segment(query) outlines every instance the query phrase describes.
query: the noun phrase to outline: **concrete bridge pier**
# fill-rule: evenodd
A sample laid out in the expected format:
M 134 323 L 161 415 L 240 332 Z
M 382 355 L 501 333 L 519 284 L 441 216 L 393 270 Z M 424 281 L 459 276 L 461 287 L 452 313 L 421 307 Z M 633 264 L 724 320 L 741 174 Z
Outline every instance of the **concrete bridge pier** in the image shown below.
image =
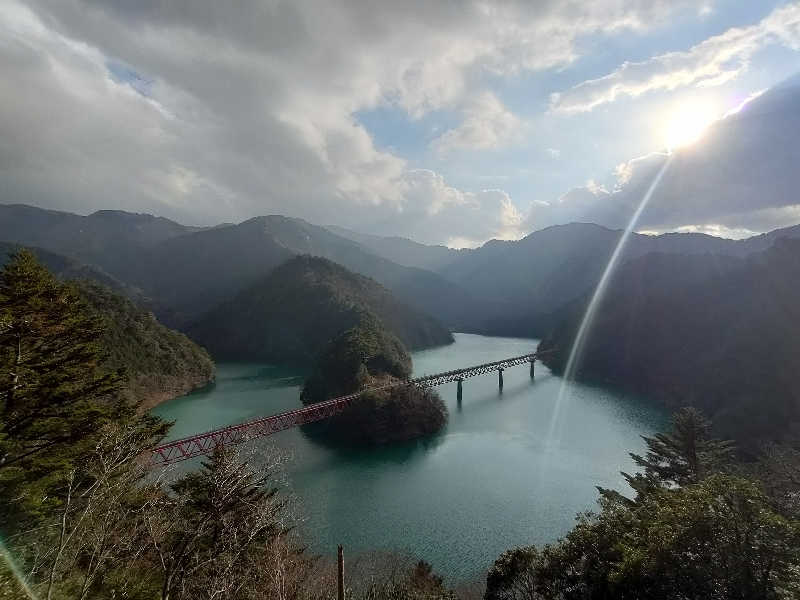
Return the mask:
M 458 379 L 457 382 L 457 403 L 460 405 L 462 401 L 463 391 L 462 385 L 463 381 L 463 379 Z
M 498 372 L 498 379 L 499 391 L 502 392 L 503 388 L 503 369 L 499 367 Z
M 531 359 L 530 364 L 530 378 L 533 379 L 535 378 L 534 369 L 535 359 Z

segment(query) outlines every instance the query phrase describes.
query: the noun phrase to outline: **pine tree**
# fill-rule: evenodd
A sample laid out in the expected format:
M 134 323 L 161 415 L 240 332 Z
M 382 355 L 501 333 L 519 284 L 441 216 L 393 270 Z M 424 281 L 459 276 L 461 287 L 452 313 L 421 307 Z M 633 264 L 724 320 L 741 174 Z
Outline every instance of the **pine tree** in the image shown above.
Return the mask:
M 640 491 L 656 483 L 683 486 L 699 482 L 716 470 L 732 460 L 733 452 L 733 442 L 710 438 L 711 423 L 695 408 L 687 407 L 677 412 L 672 419 L 672 431 L 668 433 L 659 433 L 652 437 L 642 436 L 647 445 L 648 451 L 645 457 L 632 453 L 631 456 L 636 464 L 644 469 L 644 474 L 633 476 L 625 475 L 632 487 Z
M 23 250 L 15 254 L 0 273 L 0 489 L 7 508 L 0 515 L 0 526 L 12 518 L 10 506 L 22 510 L 37 505 L 70 468 L 76 459 L 90 450 L 98 438 L 100 427 L 110 419 L 130 416 L 130 409 L 118 400 L 123 373 L 105 371 L 101 367 L 104 356 L 99 343 L 103 324 L 88 311 L 73 286 L 58 281 L 39 263 L 31 252 Z
M 289 530 L 286 501 L 279 495 L 273 480 L 278 463 L 262 463 L 265 457 L 252 455 L 262 465 L 254 466 L 244 460 L 236 450 L 218 448 L 199 471 L 186 474 L 171 486 L 172 493 L 163 497 L 161 505 L 146 516 L 153 546 L 158 555 L 163 577 L 162 600 L 205 597 L 204 590 L 218 590 L 217 598 L 239 597 L 235 592 L 240 589 L 256 589 L 259 585 L 259 565 L 265 561 L 273 544 L 284 539 Z

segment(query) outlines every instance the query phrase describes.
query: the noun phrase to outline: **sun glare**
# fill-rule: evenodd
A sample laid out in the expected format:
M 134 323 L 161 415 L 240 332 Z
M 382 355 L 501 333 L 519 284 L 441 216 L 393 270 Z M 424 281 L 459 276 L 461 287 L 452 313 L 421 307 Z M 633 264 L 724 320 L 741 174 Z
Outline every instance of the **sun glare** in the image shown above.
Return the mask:
M 668 149 L 672 150 L 693 144 L 703 136 L 709 126 L 717 117 L 717 113 L 711 103 L 695 101 L 682 103 L 667 116 L 663 133 L 665 143 Z

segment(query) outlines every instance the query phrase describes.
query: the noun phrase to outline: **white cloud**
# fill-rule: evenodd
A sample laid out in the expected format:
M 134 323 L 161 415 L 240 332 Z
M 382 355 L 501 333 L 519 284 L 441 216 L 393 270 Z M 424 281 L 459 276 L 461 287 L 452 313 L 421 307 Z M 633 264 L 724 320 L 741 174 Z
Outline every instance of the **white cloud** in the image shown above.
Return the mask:
M 506 108 L 495 95 L 489 92 L 484 92 L 469 100 L 463 111 L 464 119 L 460 125 L 447 131 L 433 141 L 433 147 L 442 155 L 457 149 L 472 150 L 486 150 L 497 149 L 520 139 L 523 133 L 523 122 Z
M 554 148 L 547 148 L 546 151 L 549 156 L 553 158 L 559 158 L 561 154 L 561 150 Z
M 590 111 L 598 106 L 625 96 L 634 97 L 656 90 L 673 90 L 680 87 L 691 86 L 703 87 L 721 85 L 735 78 L 746 69 L 752 56 L 760 49 L 771 44 L 780 44 L 796 50 L 800 48 L 800 4 L 795 3 L 777 9 L 757 24 L 747 27 L 730 29 L 720 35 L 709 38 L 686 51 L 672 52 L 654 57 L 642 62 L 626 62 L 611 73 L 597 79 L 585 81 L 564 92 L 553 94 L 551 100 L 551 109 L 565 113 Z
M 457 236 L 477 241 L 511 232 L 518 217 L 506 194 L 495 191 L 469 193 L 446 185 L 411 183 L 418 178 L 401 157 L 377 147 L 353 114 L 381 105 L 397 106 L 416 118 L 432 110 L 466 107 L 483 72 L 503 77 L 519 72 L 565 66 L 577 57 L 576 41 L 581 35 L 640 30 L 663 20 L 674 8 L 673 1 L 609 0 L 594 2 L 544 0 L 497 4 L 381 1 L 281 2 L 242 1 L 234 8 L 211 0 L 178 0 L 171 2 L 4 0 L 0 12 L 0 174 L 4 184 L 0 202 L 23 202 L 84 213 L 107 207 L 152 212 L 187 222 L 210 223 L 243 219 L 257 214 L 280 213 L 353 227 L 376 223 L 384 233 L 397 233 L 436 243 Z M 489 148 L 506 142 L 516 117 L 487 101 L 490 119 L 482 120 L 477 107 L 449 137 L 451 143 Z M 437 206 L 451 207 L 449 227 L 407 222 L 401 215 L 436 213 Z
M 523 216 L 503 190 L 487 189 L 476 192 L 465 192 L 448 185 L 440 174 L 424 169 L 416 169 L 405 172 L 401 185 L 404 202 L 398 219 L 421 239 L 430 240 L 438 236 L 448 243 L 460 246 L 477 246 L 488 238 L 515 239 L 523 235 Z M 375 223 L 371 229 L 380 232 L 383 224 Z
M 525 222 L 526 227 L 533 229 L 576 221 L 597 223 L 612 228 L 625 228 L 637 209 L 655 177 L 669 157 L 670 162 L 639 220 L 636 228 L 645 232 L 692 231 L 736 238 L 800 223 L 800 204 L 797 192 L 800 188 L 800 173 L 796 167 L 800 162 L 800 146 L 796 135 L 800 122 L 797 108 L 800 97 L 800 76 L 796 76 L 755 96 L 737 111 L 711 125 L 703 138 L 694 144 L 677 150 L 672 156 L 660 153 L 653 153 L 621 163 L 614 171 L 615 183 L 611 192 L 591 181 L 583 187 L 573 189 L 553 203 L 534 203 Z

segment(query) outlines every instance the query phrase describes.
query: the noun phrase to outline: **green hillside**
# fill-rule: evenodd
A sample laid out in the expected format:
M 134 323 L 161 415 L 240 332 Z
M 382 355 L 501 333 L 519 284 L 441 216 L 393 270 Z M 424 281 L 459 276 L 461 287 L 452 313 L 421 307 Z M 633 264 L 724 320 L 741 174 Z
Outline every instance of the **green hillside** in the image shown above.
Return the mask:
M 399 339 L 386 330 L 378 319 L 368 313 L 362 313 L 356 325 L 335 337 L 318 356 L 313 371 L 306 381 L 301 397 L 303 404 L 312 404 L 367 388 L 383 385 L 410 377 L 412 370 L 411 358 Z M 311 433 L 324 439 L 352 445 L 377 445 L 408 440 L 433 434 L 446 424 L 448 416 L 446 406 L 434 390 L 404 385 L 387 390 L 368 392 L 359 397 L 340 415 L 307 428 Z
M 217 359 L 254 359 L 270 361 L 308 363 L 320 352 L 327 342 L 341 332 L 355 325 L 363 312 L 373 313 L 386 327 L 412 350 L 451 343 L 453 339 L 449 331 L 436 320 L 415 310 L 399 301 L 385 288 L 371 279 L 351 272 L 335 263 L 319 257 L 301 256 L 288 260 L 256 284 L 241 292 L 233 299 L 220 305 L 188 328 L 188 333 L 206 347 Z
M 105 367 L 111 369 L 124 369 L 126 374 L 126 393 L 147 408 L 166 400 L 182 395 L 211 381 L 214 376 L 214 364 L 207 352 L 184 335 L 159 323 L 153 314 L 136 306 L 133 302 L 96 283 L 85 281 L 77 281 L 76 286 L 93 311 L 101 318 L 106 327 L 100 340 L 108 355 Z

